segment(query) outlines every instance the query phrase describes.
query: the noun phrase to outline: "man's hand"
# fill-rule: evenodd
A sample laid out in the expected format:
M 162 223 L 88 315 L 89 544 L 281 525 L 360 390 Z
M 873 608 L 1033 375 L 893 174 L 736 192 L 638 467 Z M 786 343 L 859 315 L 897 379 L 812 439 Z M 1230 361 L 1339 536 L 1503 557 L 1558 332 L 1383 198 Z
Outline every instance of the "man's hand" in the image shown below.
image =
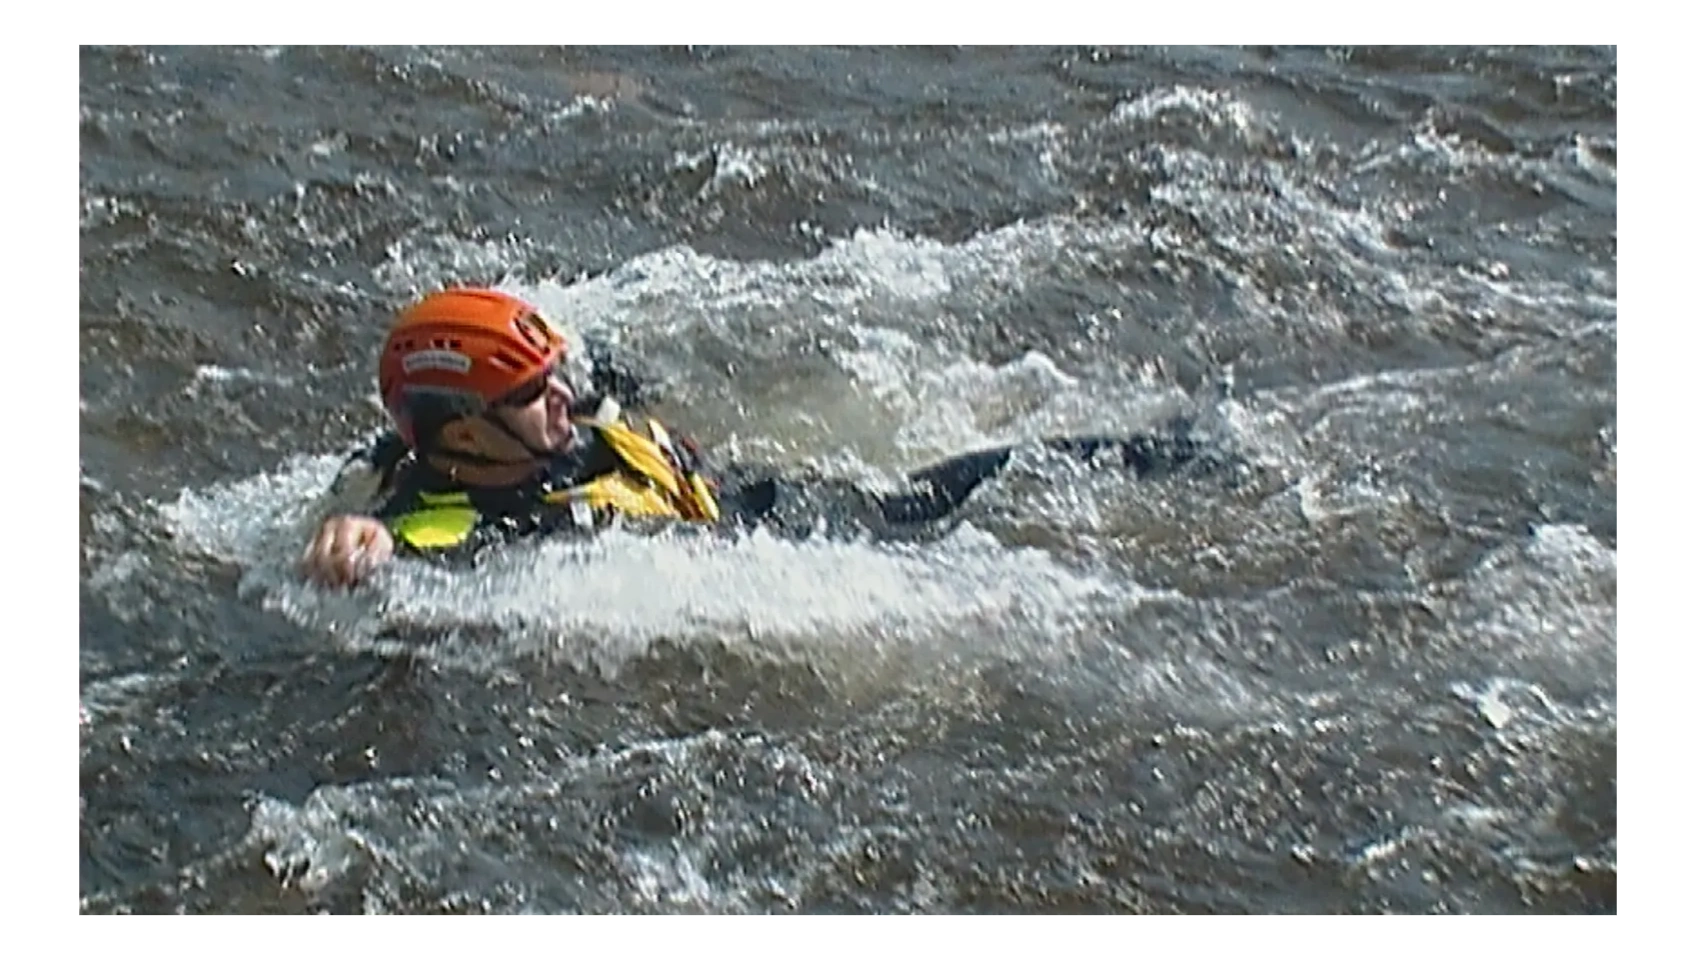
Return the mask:
M 392 557 L 394 549 L 393 537 L 382 522 L 372 517 L 356 515 L 338 515 L 326 519 L 301 557 L 301 570 L 307 577 L 325 586 L 349 586 L 357 582 Z

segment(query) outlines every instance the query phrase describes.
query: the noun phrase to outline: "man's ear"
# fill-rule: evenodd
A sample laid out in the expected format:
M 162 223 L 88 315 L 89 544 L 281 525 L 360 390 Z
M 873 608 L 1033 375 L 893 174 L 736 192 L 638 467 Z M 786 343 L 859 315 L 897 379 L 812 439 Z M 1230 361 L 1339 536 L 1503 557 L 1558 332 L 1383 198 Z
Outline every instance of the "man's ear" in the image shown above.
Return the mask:
M 469 418 L 462 418 L 445 425 L 438 433 L 438 445 L 456 452 L 480 452 L 478 431 Z

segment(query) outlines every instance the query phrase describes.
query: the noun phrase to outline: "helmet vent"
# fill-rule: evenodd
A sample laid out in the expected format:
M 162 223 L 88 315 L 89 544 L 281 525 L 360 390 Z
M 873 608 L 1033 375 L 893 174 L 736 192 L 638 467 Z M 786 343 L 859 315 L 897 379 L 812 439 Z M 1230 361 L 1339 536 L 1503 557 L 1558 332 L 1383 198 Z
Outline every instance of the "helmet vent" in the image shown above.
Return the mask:
M 523 315 L 513 321 L 513 326 L 520 336 L 539 352 L 547 353 L 550 345 L 548 341 L 548 331 L 544 323 L 538 315 L 532 312 Z
M 521 370 L 524 366 L 523 360 L 510 353 L 503 350 L 488 357 L 492 365 L 514 372 Z

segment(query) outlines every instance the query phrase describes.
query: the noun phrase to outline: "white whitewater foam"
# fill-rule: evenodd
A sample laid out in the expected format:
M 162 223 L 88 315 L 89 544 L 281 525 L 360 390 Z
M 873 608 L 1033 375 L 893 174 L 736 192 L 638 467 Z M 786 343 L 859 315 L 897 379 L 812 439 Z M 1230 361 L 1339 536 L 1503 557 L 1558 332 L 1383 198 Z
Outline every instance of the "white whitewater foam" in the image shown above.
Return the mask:
M 1098 600 L 1135 601 L 1142 595 L 1134 584 L 1070 570 L 1040 550 L 1009 548 L 965 525 L 938 543 L 906 546 L 813 539 L 795 543 L 760 532 L 734 538 L 683 534 L 640 535 L 613 529 L 592 540 L 557 540 L 511 546 L 474 568 L 452 568 L 399 559 L 355 592 L 321 590 L 303 582 L 293 568 L 338 458 L 300 458 L 277 472 L 202 491 L 186 491 L 162 512 L 182 545 L 247 567 L 243 590 L 300 622 L 328 629 L 350 643 L 371 643 L 387 631 L 423 628 L 433 634 L 498 633 L 498 642 L 465 640 L 457 650 L 502 657 L 543 653 L 613 670 L 661 639 L 746 643 L 767 650 L 913 644 L 971 633 L 970 623 L 999 633 L 1014 625 L 1051 639 L 1086 619 Z

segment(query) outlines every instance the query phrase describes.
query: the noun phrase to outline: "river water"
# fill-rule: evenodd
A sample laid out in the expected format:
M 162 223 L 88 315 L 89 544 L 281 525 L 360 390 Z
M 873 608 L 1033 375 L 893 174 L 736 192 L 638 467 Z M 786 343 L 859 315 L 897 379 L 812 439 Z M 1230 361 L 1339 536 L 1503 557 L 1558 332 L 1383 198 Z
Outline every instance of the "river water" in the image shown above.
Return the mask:
M 1616 57 L 1613 48 L 1174 49 L 83 48 L 80 55 L 80 903 L 83 912 L 648 912 L 1579 913 L 1616 911 Z M 562 324 L 642 358 L 663 418 L 726 458 L 880 484 L 950 452 L 1051 434 L 1136 431 L 1179 415 L 1253 471 L 1144 482 L 1029 456 L 973 497 L 957 527 L 919 544 L 634 536 L 522 545 L 473 570 L 399 562 L 351 594 L 307 587 L 293 571 L 305 522 L 345 449 L 381 424 L 373 356 L 395 307 L 453 282 L 496 284 L 530 298 Z

